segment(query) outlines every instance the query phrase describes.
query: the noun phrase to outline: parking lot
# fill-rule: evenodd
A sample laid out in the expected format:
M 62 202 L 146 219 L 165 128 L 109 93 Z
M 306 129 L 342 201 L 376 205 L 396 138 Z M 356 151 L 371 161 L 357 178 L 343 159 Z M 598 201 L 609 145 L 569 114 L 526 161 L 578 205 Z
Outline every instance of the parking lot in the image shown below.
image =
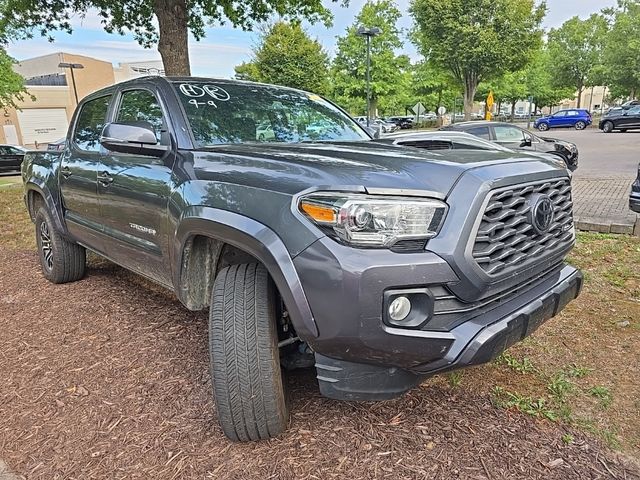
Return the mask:
M 584 179 L 618 177 L 626 179 L 630 184 L 636 176 L 640 159 L 640 131 L 631 131 L 624 133 L 617 132 L 606 134 L 595 128 L 588 128 L 583 131 L 578 131 L 571 129 L 554 129 L 544 133 L 538 132 L 541 136 L 554 137 L 575 143 L 579 147 L 580 157 L 580 166 L 573 178 L 580 180 Z

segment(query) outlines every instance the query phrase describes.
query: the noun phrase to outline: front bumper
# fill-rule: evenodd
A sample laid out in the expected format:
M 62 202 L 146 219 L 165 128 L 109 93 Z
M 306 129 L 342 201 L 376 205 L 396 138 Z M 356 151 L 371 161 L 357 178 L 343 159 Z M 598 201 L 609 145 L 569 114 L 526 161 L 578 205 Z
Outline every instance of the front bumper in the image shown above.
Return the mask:
M 632 192 L 631 196 L 630 194 L 629 205 L 630 209 L 635 212 L 640 213 L 640 192 L 635 194 Z
M 362 363 L 336 359 L 316 352 L 316 368 L 321 393 L 329 398 L 363 401 L 389 399 L 401 394 L 427 377 L 436 373 L 489 362 L 510 346 L 534 332 L 540 325 L 554 316 L 579 295 L 583 280 L 582 274 L 573 267 L 565 266 L 550 278 L 500 306 L 461 324 L 448 332 L 436 332 L 394 329 L 386 329 L 387 341 L 390 349 L 398 351 L 404 344 L 413 351 L 418 343 L 428 361 L 405 368 L 378 364 L 375 358 L 362 358 Z M 439 352 L 439 358 L 433 359 L 433 352 Z
M 640 213 L 640 172 L 639 170 L 638 177 L 632 185 L 631 192 L 629 200 L 629 205 L 631 210 L 635 212 Z

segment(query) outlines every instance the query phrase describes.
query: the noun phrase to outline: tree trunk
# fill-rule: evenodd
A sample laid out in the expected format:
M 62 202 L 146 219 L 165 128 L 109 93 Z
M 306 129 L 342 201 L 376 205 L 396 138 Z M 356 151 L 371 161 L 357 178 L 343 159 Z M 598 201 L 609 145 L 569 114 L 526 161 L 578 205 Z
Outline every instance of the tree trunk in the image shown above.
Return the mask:
M 377 97 L 372 96 L 370 102 L 371 115 L 371 119 L 374 119 L 378 117 L 378 113 L 377 111 L 378 105 L 378 101 Z
M 515 109 L 517 102 L 517 100 L 513 100 L 511 103 L 511 115 L 510 119 L 512 123 L 515 122 Z
M 577 106 L 576 108 L 580 108 L 581 107 L 582 93 L 584 89 L 583 85 L 582 87 L 581 85 L 578 91 Z
M 465 89 L 464 94 L 464 115 L 465 121 L 471 120 L 471 116 L 473 108 L 475 93 L 476 95 L 477 87 L 479 82 L 475 74 L 469 73 L 471 74 L 466 75 L 464 85 Z
M 190 76 L 191 74 L 188 47 L 188 12 L 186 0 L 154 0 L 154 12 L 158 20 L 159 34 L 158 50 L 162 59 L 166 76 Z

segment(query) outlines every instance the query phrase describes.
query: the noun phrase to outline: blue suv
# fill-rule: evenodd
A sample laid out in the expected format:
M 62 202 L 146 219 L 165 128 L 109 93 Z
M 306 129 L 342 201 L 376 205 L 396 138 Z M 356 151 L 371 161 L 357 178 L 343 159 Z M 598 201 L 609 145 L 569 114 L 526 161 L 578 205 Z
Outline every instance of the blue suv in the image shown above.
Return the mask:
M 541 131 L 545 131 L 551 128 L 564 127 L 571 127 L 577 130 L 582 130 L 593 123 L 590 113 L 585 109 L 564 109 L 566 110 L 561 110 L 549 116 L 539 118 L 534 122 L 534 127 Z

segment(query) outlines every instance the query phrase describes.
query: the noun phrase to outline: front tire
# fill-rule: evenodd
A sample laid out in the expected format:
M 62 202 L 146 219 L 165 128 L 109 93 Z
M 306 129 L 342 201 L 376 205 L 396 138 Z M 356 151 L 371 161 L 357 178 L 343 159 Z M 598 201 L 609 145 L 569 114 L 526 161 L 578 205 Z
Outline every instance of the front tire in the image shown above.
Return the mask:
M 36 236 L 39 258 L 44 277 L 52 283 L 58 284 L 71 282 L 79 280 L 84 276 L 86 267 L 86 253 L 85 248 L 62 237 L 56 230 L 49 214 L 45 207 L 40 207 L 35 215 Z
M 259 264 L 230 265 L 219 272 L 213 286 L 209 325 L 210 364 L 219 423 L 228 438 L 235 441 L 254 441 L 275 437 L 287 428 L 288 415 L 279 356 L 276 316 L 276 293 L 265 267 Z
M 607 121 L 603 124 L 602 129 L 604 133 L 610 133 L 613 131 L 614 127 L 613 123 L 609 121 Z
M 586 127 L 586 123 L 583 121 L 578 121 L 577 123 L 576 121 L 575 128 L 577 130 L 584 130 Z
M 538 126 L 538 130 L 541 131 L 547 131 L 549 129 L 549 125 L 546 123 L 540 123 Z

